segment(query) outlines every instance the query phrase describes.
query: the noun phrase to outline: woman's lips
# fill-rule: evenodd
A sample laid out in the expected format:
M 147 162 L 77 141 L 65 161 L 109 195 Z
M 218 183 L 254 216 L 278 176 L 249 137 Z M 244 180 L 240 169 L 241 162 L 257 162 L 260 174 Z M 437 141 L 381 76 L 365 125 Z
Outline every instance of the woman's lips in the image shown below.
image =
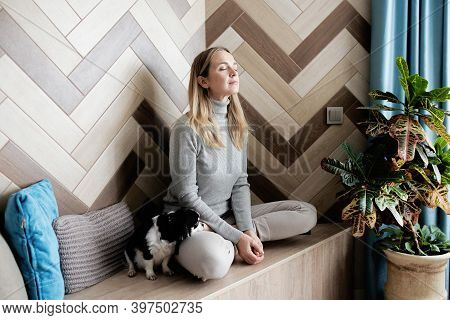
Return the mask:
M 233 82 L 228 83 L 231 85 L 238 84 L 238 81 L 235 81 Z

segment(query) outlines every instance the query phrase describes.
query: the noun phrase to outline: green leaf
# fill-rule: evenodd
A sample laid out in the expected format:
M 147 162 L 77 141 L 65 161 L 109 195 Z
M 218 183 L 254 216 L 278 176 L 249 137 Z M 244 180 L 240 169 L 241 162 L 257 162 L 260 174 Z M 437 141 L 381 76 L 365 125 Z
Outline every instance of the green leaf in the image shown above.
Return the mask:
M 401 200 L 406 201 L 407 201 L 408 197 L 408 194 L 404 191 L 397 185 L 396 186 L 392 186 L 391 189 Z
M 412 254 L 415 254 L 414 250 L 412 248 L 412 244 L 409 242 L 405 242 L 405 249 Z
M 401 103 L 397 96 L 390 92 L 385 92 L 378 90 L 373 90 L 369 92 L 369 97 L 374 100 L 386 100 L 393 103 Z
M 411 85 L 414 91 L 413 92 L 413 96 L 411 100 L 411 102 L 415 98 L 420 96 L 424 93 L 426 92 L 426 88 L 428 87 L 428 81 L 424 78 L 417 74 L 414 74 L 410 76 L 409 75 L 408 80 L 409 84 Z
M 416 145 L 416 150 L 418 153 L 420 157 L 424 163 L 424 166 L 425 168 L 428 167 L 428 163 L 429 163 L 428 157 L 423 149 L 423 147 L 419 144 Z
M 364 179 L 366 178 L 363 161 L 363 155 L 362 153 L 356 154 L 353 150 L 350 144 L 346 143 L 344 143 L 341 145 L 344 150 L 346 153 L 349 159 L 351 164 L 355 166 L 359 173 Z
M 400 74 L 399 79 L 402 87 L 405 93 L 406 99 L 408 103 L 410 100 L 410 94 L 408 86 L 409 71 L 408 66 L 406 62 L 403 57 L 400 56 L 396 58 L 396 63 Z
M 368 215 L 372 212 L 373 208 L 373 197 L 374 199 L 373 193 L 365 189 L 358 192 L 359 200 L 359 208 L 360 212 L 364 215 Z
M 398 199 L 390 195 L 383 194 L 375 198 L 375 202 L 378 207 L 381 211 L 384 211 L 387 207 L 392 214 L 395 219 L 400 226 L 403 226 L 403 218 L 397 210 L 396 207 L 399 204 Z
M 445 87 L 441 88 L 438 88 L 433 90 L 429 92 L 430 99 L 433 101 L 442 102 L 446 102 L 450 97 L 449 98 L 450 92 L 450 87 Z
M 321 167 L 325 170 L 331 173 L 336 175 L 340 175 L 344 184 L 350 187 L 357 185 L 361 181 L 357 175 L 352 167 L 347 163 L 343 163 L 338 160 L 330 158 L 324 158 L 321 162 Z
M 438 246 L 433 244 L 429 246 L 431 247 L 430 248 L 432 252 L 440 252 L 440 250 Z
M 436 119 L 437 122 L 443 123 L 443 122 L 445 118 L 445 114 L 444 110 L 438 108 L 434 105 L 431 103 L 429 99 L 422 99 L 418 105 L 419 109 L 425 110 L 425 111 L 429 112 L 432 117 Z

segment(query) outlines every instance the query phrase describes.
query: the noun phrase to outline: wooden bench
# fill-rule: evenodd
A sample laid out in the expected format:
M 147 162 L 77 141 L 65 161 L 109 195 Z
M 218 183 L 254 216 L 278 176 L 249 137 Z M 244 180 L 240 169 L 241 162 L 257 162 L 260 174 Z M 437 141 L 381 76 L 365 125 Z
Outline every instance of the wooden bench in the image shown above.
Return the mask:
M 258 265 L 248 265 L 239 258 L 235 260 L 228 273 L 223 279 L 202 281 L 194 277 L 181 267 L 175 265 L 176 276 L 168 277 L 158 273 L 159 277 L 156 281 L 147 280 L 142 271 L 134 278 L 129 278 L 125 269 L 96 285 L 76 293 L 64 296 L 68 299 L 90 299 L 139 300 L 180 299 L 184 300 L 199 299 L 351 299 L 353 239 L 351 233 L 351 229 L 348 224 L 337 224 L 325 223 L 317 225 L 312 231 L 310 235 L 301 235 L 283 240 L 268 242 L 264 243 L 265 259 Z

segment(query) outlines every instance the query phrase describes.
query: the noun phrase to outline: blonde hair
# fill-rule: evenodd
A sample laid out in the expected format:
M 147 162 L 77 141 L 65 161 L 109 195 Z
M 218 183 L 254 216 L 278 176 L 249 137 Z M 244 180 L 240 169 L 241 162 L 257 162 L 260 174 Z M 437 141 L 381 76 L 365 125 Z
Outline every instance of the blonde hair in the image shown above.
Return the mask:
M 225 146 L 219 134 L 219 128 L 216 119 L 212 116 L 213 112 L 213 108 L 208 89 L 201 87 L 197 81 L 198 76 L 208 77 L 212 57 L 215 52 L 222 50 L 230 53 L 228 49 L 221 47 L 212 47 L 198 54 L 194 60 L 191 68 L 188 93 L 190 110 L 186 113 L 189 125 L 203 140 L 205 144 L 211 147 L 218 148 Z M 248 137 L 250 129 L 239 100 L 238 94 L 232 94 L 230 97 L 230 105 L 228 108 L 228 129 L 232 142 L 238 150 L 241 150 Z

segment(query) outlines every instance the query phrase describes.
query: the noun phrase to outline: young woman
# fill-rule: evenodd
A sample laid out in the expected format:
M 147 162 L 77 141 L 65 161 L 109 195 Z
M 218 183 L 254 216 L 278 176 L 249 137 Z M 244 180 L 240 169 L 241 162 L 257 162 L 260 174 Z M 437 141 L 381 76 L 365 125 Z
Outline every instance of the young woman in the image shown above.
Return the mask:
M 189 100 L 190 110 L 175 121 L 170 134 L 169 158 L 170 172 L 172 180 L 164 200 L 164 211 L 175 210 L 181 206 L 192 208 L 200 214 L 200 218 L 207 226 L 208 230 L 196 233 L 181 243 L 179 253 L 175 258 L 183 267 L 196 276 L 204 280 L 221 278 L 226 275 L 235 257 L 235 247 L 238 255 L 249 264 L 259 264 L 264 258 L 262 241 L 277 240 L 307 232 L 316 225 L 317 219 L 315 207 L 303 201 L 289 200 L 268 203 L 251 206 L 249 184 L 247 180 L 247 145 L 249 127 L 238 98 L 239 80 L 236 61 L 226 48 L 214 47 L 200 53 L 195 59 L 191 68 L 189 87 Z

